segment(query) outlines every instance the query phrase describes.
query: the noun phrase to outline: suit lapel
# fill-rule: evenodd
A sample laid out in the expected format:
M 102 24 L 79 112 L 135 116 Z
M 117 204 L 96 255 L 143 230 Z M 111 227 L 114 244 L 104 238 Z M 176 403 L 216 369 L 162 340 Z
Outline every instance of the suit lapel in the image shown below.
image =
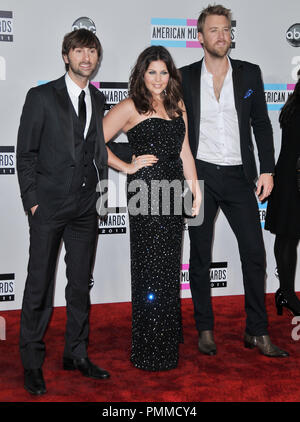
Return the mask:
M 198 150 L 199 136 L 200 123 L 201 107 L 200 83 L 201 79 L 201 71 L 203 58 L 201 61 L 197 63 L 197 67 L 196 65 L 191 75 L 192 80 L 191 81 L 191 85 L 192 89 L 191 90 L 193 109 L 194 127 L 195 133 L 196 147 L 196 151 Z
M 241 62 L 234 60 L 230 59 L 232 67 L 232 76 L 234 93 L 235 105 L 237 112 L 239 126 L 240 132 L 241 134 L 242 120 L 242 109 L 243 93 L 243 66 Z
M 98 111 L 102 108 L 99 107 L 97 95 L 93 89 L 90 89 L 91 100 L 92 106 L 92 113 L 94 113 L 96 124 L 97 138 L 99 138 L 99 133 L 101 127 L 102 129 L 102 116 L 101 116 Z
M 101 94 L 97 89 L 90 85 L 90 89 L 92 108 L 92 114 L 94 112 L 97 135 L 95 150 L 95 157 L 97 165 L 100 168 L 106 165 L 107 159 L 107 153 L 106 149 L 103 135 L 102 120 L 104 108 L 104 102 L 103 98 Z
M 67 148 L 69 151 L 73 159 L 75 160 L 75 152 L 73 130 L 73 122 L 71 104 L 65 81 L 64 75 L 63 77 L 57 80 L 55 86 L 55 90 L 56 98 L 58 106 L 58 118 L 61 126 L 62 132 L 62 138 L 66 144 Z

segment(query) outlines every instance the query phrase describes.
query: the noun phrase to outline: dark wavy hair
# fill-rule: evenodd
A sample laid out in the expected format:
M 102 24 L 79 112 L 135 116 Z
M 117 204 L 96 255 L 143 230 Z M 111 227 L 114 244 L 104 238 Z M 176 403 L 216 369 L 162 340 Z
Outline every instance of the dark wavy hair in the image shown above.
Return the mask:
M 289 96 L 286 102 L 282 108 L 279 117 L 280 128 L 288 124 L 296 109 L 296 105 L 300 105 L 300 68 L 297 73 L 298 79 L 298 81 L 295 86 L 293 93 Z
M 137 110 L 141 114 L 149 114 L 155 112 L 152 95 L 145 85 L 144 76 L 151 62 L 160 60 L 164 62 L 167 68 L 169 75 L 169 79 L 165 94 L 163 98 L 163 103 L 168 116 L 172 119 L 179 115 L 182 115 L 182 110 L 179 105 L 179 104 L 183 99 L 181 88 L 181 77 L 180 73 L 177 69 L 171 56 L 167 49 L 161 46 L 152 46 L 147 48 L 140 54 L 134 67 L 131 72 L 129 83 L 129 97 L 132 99 Z

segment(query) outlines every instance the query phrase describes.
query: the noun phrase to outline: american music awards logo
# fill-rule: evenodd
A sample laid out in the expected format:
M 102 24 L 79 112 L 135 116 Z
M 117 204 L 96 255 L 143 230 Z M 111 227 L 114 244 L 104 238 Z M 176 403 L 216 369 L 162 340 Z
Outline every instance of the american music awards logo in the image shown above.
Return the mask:
M 0 41 L 9 42 L 13 42 L 13 12 L 11 11 L 0 11 Z
M 15 299 L 15 274 L 11 273 L 9 274 L 0 274 L 0 303 L 6 301 L 14 301 Z
M 197 38 L 198 33 L 197 28 L 197 19 L 184 19 L 162 18 L 151 18 L 151 45 L 160 45 L 166 47 L 196 48 L 202 48 Z M 231 36 L 232 43 L 231 44 L 231 48 L 235 48 L 236 41 L 236 21 L 232 21 Z
M 0 175 L 10 175 L 15 174 L 15 147 L 13 146 L 0 146 Z
M 105 110 L 109 110 L 115 105 L 124 99 L 128 97 L 128 82 L 92 82 L 93 85 L 97 88 L 104 94 L 106 99 Z
M 118 207 L 114 208 L 108 208 L 108 214 L 106 219 L 99 219 L 99 228 L 98 230 L 99 234 L 125 234 L 127 226 L 127 211 L 126 207 Z
M 295 84 L 265 84 L 264 87 L 265 94 L 265 98 L 267 105 L 268 110 L 280 110 L 283 106 L 290 95 L 292 94 L 295 87 Z
M 210 270 L 209 269 L 210 275 L 210 282 L 211 288 L 227 288 L 227 274 L 228 262 L 214 262 L 216 263 L 211 263 Z M 181 277 L 180 281 L 181 285 L 181 290 L 185 290 L 190 289 L 189 276 L 189 264 L 181 264 Z

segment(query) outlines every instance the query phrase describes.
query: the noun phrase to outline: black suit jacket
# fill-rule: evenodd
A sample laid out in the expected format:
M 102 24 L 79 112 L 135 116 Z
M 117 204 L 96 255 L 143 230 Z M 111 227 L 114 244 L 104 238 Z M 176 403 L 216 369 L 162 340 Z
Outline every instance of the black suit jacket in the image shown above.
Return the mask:
M 272 127 L 269 119 L 266 105 L 262 80 L 259 66 L 243 61 L 230 59 L 233 73 L 232 74 L 234 91 L 235 105 L 237 112 L 239 126 L 241 153 L 244 172 L 249 182 L 253 183 L 257 177 L 257 173 L 254 152 L 254 148 L 251 136 L 251 125 L 255 137 L 260 165 L 260 173 L 273 173 L 275 164 Z M 201 113 L 200 88 L 200 83 L 202 63 L 203 59 L 202 60 L 181 68 L 183 94 L 188 116 L 189 136 L 189 140 L 192 152 L 195 158 L 197 153 L 199 139 L 200 117 Z
M 64 76 L 56 80 L 29 90 L 22 112 L 18 134 L 17 151 L 17 169 L 20 188 L 24 209 L 27 211 L 36 204 L 40 205 L 47 216 L 54 213 L 64 200 L 69 192 L 75 167 L 75 149 L 72 112 L 72 105 L 68 94 Z M 92 109 L 95 113 L 97 132 L 94 161 L 97 168 L 100 180 L 107 179 L 107 151 L 105 145 L 102 127 L 102 119 L 105 100 L 104 95 L 90 83 Z

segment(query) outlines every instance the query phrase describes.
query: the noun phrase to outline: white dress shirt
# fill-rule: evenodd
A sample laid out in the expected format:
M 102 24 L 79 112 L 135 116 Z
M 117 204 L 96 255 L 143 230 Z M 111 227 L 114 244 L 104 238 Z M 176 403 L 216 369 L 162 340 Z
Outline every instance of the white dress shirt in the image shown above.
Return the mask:
M 81 92 L 83 89 L 85 92 L 86 116 L 86 123 L 84 133 L 84 139 L 86 136 L 89 128 L 91 117 L 92 109 L 90 92 L 89 87 L 89 83 L 87 83 L 86 88 L 82 89 L 71 79 L 68 73 L 66 73 L 65 78 L 68 93 L 76 113 L 78 116 L 78 99 Z
M 219 101 L 216 99 L 213 86 L 213 75 L 209 73 L 203 60 L 202 64 L 201 79 L 201 113 L 200 120 L 199 143 L 197 154 L 197 159 L 220 165 L 238 165 L 242 164 L 240 145 L 240 138 L 238 120 L 237 114 L 235 106 L 232 76 L 232 67 L 228 58 L 229 67 L 221 91 Z

